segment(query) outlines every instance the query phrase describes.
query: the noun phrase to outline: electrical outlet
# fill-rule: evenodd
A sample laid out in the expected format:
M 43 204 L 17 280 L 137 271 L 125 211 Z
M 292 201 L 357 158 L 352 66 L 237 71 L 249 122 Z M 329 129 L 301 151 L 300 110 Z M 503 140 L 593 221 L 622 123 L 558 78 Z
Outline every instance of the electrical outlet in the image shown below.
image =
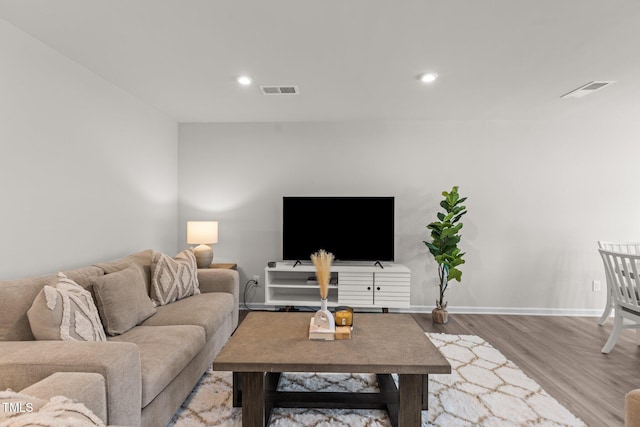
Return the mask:
M 260 280 L 260 276 L 258 275 L 254 275 L 252 278 L 252 279 L 255 283 L 255 286 L 258 287 L 259 287 Z
M 595 292 L 600 292 L 601 290 L 601 282 L 597 280 L 593 280 L 592 285 L 592 291 Z

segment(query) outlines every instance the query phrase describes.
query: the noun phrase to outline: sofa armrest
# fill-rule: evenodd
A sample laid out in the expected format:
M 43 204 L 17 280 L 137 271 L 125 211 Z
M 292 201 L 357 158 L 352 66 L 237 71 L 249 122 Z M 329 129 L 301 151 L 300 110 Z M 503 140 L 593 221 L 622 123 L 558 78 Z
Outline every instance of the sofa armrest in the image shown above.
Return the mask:
M 233 326 L 234 330 L 238 326 L 239 306 L 239 274 L 237 270 L 221 269 L 198 269 L 198 279 L 200 291 L 204 293 L 213 292 L 222 292 L 231 293 L 234 297 L 233 320 Z
M 625 427 L 640 427 L 640 389 L 636 389 L 629 392 L 625 397 Z
M 104 379 L 106 387 L 107 422 L 111 424 L 130 425 L 139 425 L 141 418 L 141 371 L 139 350 L 135 344 L 122 342 L 77 342 L 55 341 L 9 341 L 0 343 L 0 389 L 22 390 L 40 381 L 57 372 L 91 372 L 100 374 Z
M 55 396 L 63 396 L 83 404 L 97 416 L 106 424 L 107 422 L 107 411 L 106 390 L 104 377 L 97 373 L 65 372 L 57 372 L 21 391 L 21 393 L 41 399 L 48 400 Z

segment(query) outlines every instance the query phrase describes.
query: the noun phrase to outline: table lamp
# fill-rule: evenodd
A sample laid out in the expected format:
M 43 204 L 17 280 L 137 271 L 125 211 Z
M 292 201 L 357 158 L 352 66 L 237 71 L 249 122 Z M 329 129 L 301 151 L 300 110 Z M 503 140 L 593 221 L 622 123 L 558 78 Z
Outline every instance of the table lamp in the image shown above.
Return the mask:
M 199 268 L 208 268 L 213 260 L 213 250 L 211 244 L 218 242 L 218 221 L 187 221 L 187 243 L 199 245 L 194 248 L 198 269 Z

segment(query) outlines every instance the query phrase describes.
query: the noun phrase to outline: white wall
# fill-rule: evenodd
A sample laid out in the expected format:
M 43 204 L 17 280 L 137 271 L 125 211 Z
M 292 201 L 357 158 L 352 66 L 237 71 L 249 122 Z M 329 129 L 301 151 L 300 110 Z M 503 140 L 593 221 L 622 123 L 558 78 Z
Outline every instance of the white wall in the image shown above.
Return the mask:
M 281 259 L 281 200 L 283 195 L 391 195 L 396 197 L 396 258 L 413 270 L 411 303 L 415 310 L 432 308 L 437 295 L 436 268 L 422 242 L 428 235 L 425 226 L 435 218 L 442 191 L 459 184 L 461 194 L 469 197 L 464 223 L 462 248 L 467 252 L 462 284 L 454 282 L 446 294 L 451 306 L 470 310 L 496 308 L 500 311 L 595 314 L 603 308 L 605 295 L 591 292 L 591 280 L 604 281 L 603 268 L 596 249 L 596 240 L 640 240 L 640 198 L 637 194 L 640 124 L 607 122 L 540 121 L 534 122 L 376 122 L 253 124 L 181 124 L 179 128 L 179 245 L 186 247 L 185 230 L 187 220 L 214 219 L 220 221 L 220 242 L 214 247 L 217 261 L 238 261 L 243 283 L 256 273 L 263 279 L 266 261 Z M 251 302 L 264 301 L 262 287 Z
M 177 151 L 178 131 L 176 122 L 161 114 L 0 19 L 0 279 L 9 279 L 81 266 L 151 247 L 173 253 L 177 248 Z

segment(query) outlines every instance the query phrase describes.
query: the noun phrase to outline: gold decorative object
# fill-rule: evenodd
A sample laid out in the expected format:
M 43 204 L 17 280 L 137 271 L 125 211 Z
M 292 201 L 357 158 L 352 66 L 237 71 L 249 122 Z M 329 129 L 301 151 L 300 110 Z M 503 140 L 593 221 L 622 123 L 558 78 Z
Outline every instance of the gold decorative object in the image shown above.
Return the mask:
M 343 326 L 352 326 L 353 320 L 353 312 L 349 310 L 340 310 L 336 312 L 335 317 L 336 321 L 336 325 Z

